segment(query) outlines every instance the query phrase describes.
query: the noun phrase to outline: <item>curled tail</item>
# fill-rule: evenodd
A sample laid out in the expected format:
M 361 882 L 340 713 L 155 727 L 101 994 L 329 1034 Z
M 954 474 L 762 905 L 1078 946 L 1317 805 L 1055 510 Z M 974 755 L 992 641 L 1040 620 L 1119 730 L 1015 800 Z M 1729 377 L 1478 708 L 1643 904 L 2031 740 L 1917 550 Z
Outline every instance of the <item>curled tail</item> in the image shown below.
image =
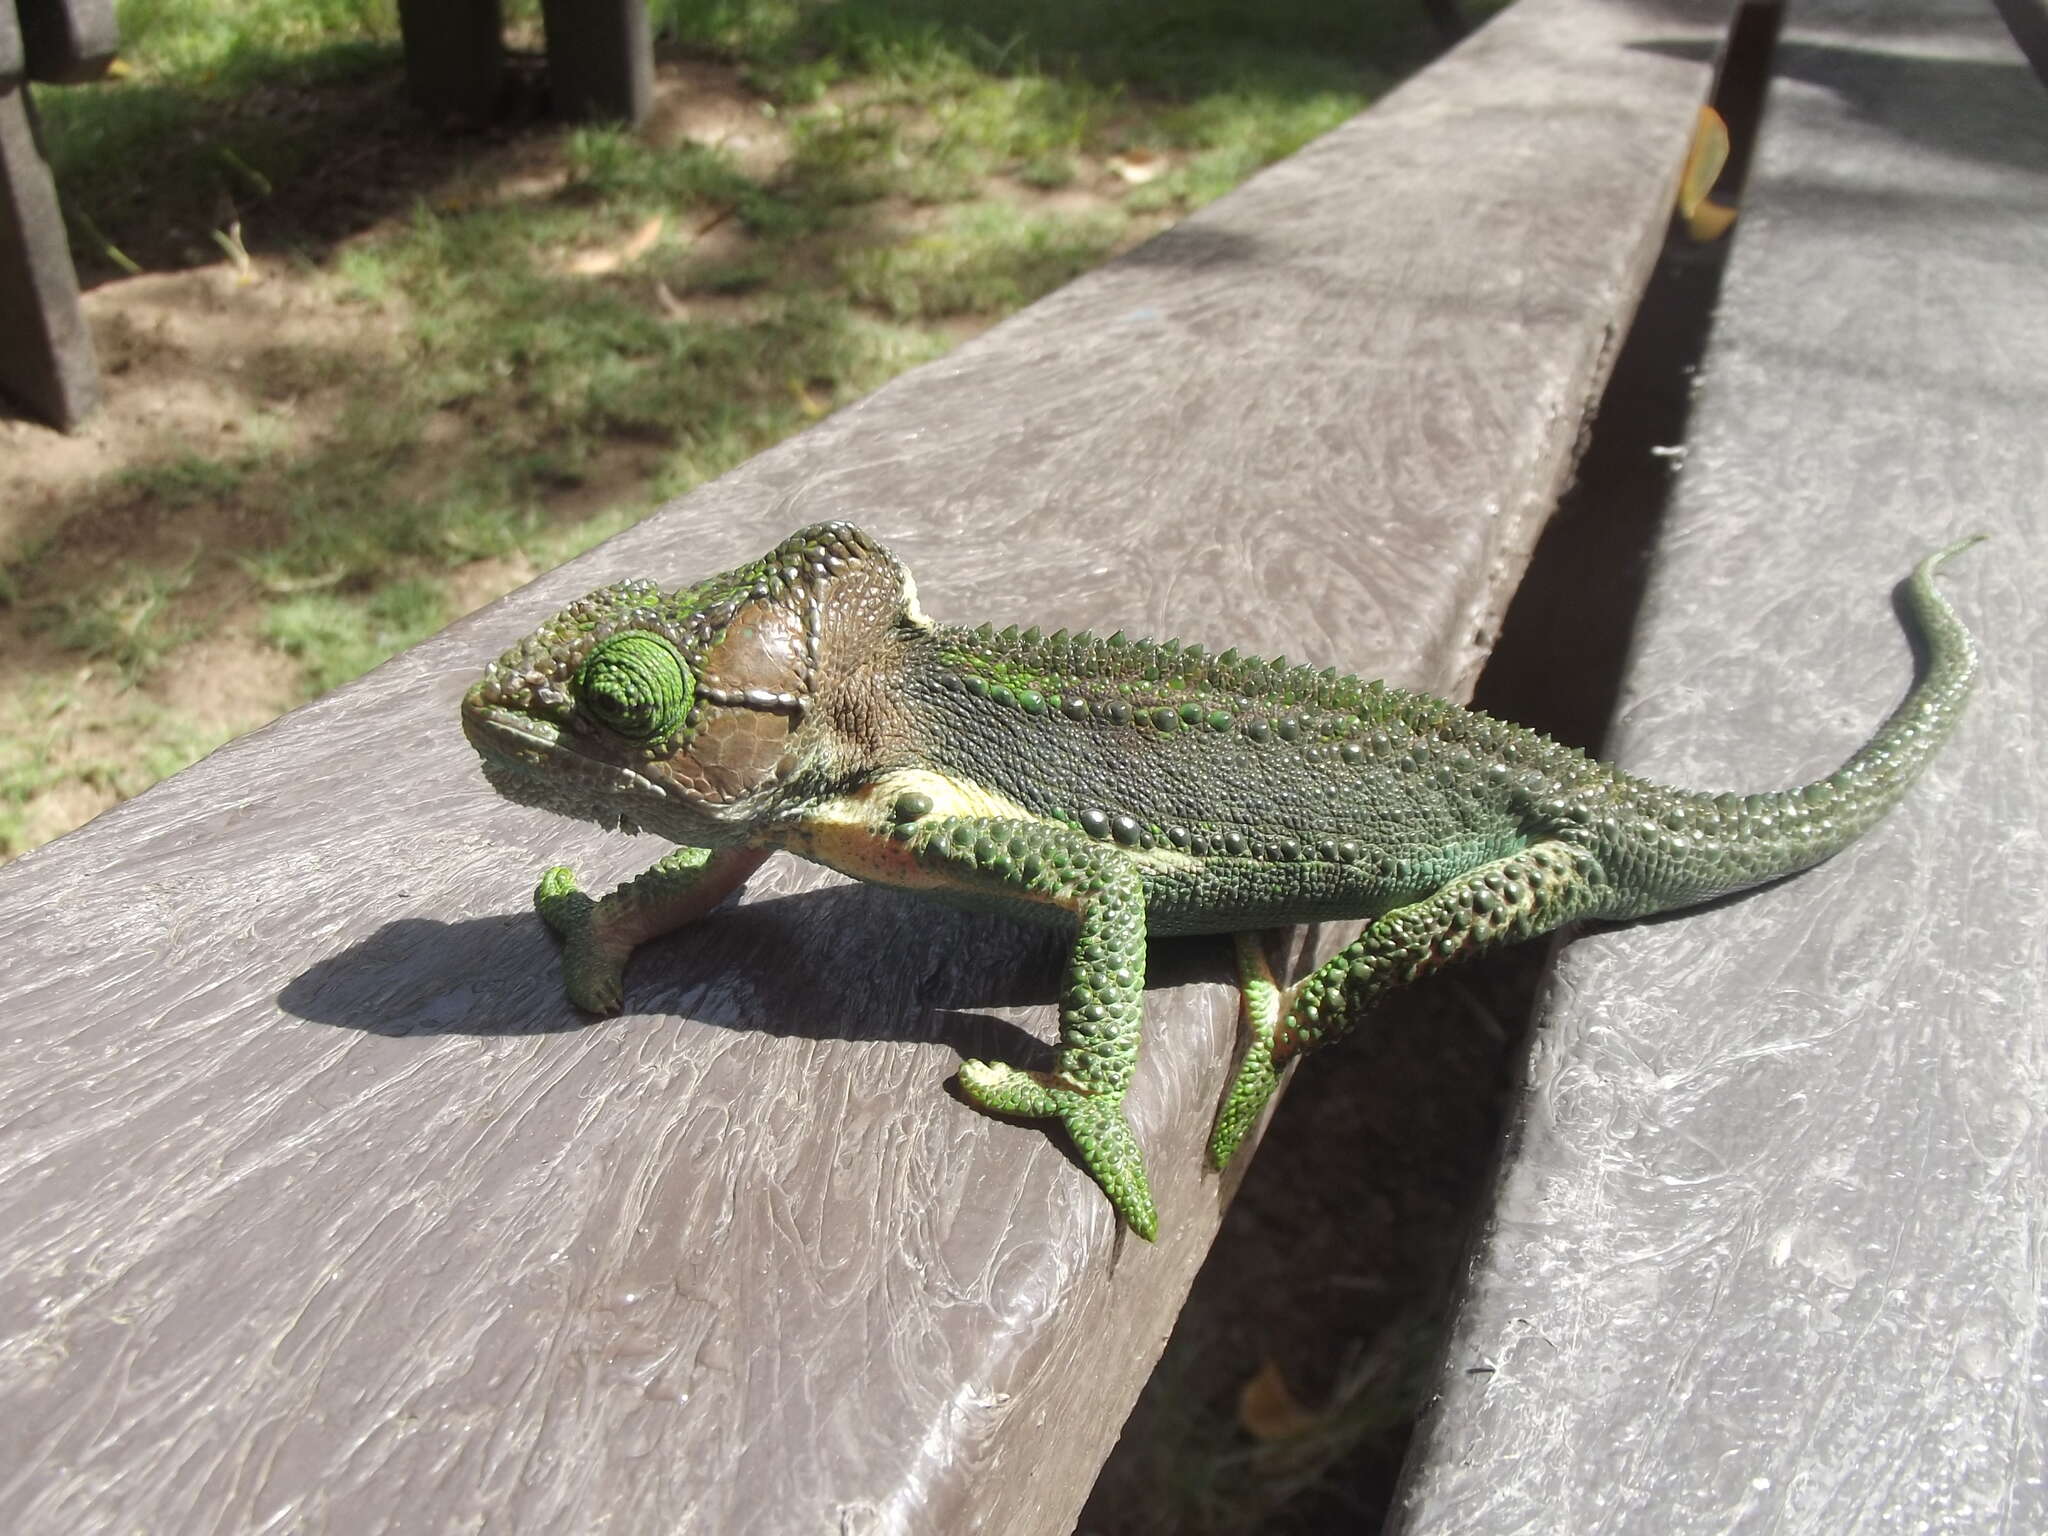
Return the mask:
M 1684 906 L 1771 880 L 1822 862 L 1862 835 L 1896 804 L 1953 729 L 1977 674 L 1975 643 L 1950 605 L 1934 586 L 1934 575 L 1949 559 L 1987 536 L 1979 533 L 1923 558 L 1905 584 L 1907 621 L 1926 649 L 1924 669 L 1911 690 L 1865 745 L 1826 777 L 1787 790 L 1746 796 L 1676 793 L 1643 784 L 1635 823 L 1655 822 L 1653 838 L 1629 837 L 1624 845 L 1602 850 L 1602 861 L 1617 898 L 1609 916 L 1637 915 Z

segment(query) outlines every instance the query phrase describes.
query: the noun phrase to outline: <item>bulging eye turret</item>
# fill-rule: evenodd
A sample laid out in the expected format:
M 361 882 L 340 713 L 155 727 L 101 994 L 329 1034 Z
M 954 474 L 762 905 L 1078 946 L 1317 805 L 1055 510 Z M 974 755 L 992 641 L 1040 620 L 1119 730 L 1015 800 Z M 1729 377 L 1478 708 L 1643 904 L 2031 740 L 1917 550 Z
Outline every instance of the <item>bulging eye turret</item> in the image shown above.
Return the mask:
M 652 742 L 669 736 L 683 724 L 691 707 L 695 685 L 689 669 L 674 646 L 661 636 L 633 630 L 606 638 L 594 647 L 578 671 L 575 684 L 577 699 L 584 711 L 599 724 L 636 742 Z

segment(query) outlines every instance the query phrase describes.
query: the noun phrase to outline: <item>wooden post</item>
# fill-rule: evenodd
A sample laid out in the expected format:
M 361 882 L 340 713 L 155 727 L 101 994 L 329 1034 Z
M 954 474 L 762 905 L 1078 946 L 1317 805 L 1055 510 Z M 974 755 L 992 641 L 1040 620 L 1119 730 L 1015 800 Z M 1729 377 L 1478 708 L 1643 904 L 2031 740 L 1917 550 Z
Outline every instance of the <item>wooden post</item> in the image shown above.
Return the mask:
M 542 0 L 555 116 L 573 120 L 612 120 L 632 124 L 640 122 L 651 108 L 653 81 L 651 29 L 645 0 Z
M 68 431 L 93 412 L 99 401 L 99 379 L 91 338 L 83 317 L 56 190 L 38 143 L 26 80 L 82 81 L 103 73 L 117 46 L 111 0 L 22 0 L 18 24 L 14 4 L 0 5 L 0 394 L 51 424 Z
M 48 83 L 71 84 L 87 82 L 101 77 L 118 49 L 118 33 L 113 0 L 11 0 L 12 8 L 18 12 L 28 78 Z
M 409 94 L 417 105 L 430 112 L 480 121 L 490 117 L 496 109 L 503 77 L 500 0 L 398 0 Z

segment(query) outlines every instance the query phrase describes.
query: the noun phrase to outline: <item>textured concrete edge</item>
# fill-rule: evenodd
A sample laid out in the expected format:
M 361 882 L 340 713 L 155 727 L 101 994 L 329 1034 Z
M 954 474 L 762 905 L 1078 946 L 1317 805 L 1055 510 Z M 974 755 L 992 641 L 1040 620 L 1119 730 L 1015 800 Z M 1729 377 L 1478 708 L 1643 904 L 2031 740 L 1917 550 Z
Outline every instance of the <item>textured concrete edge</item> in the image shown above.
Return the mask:
M 1682 1428 L 1675 1433 L 1668 1422 L 1663 1427 L 1670 1439 L 1661 1447 L 1649 1439 L 1650 1449 L 1634 1446 L 1639 1465 L 1646 1467 L 1647 1491 L 1626 1473 L 1627 1461 L 1619 1447 L 1633 1439 L 1621 1426 L 1625 1418 L 1612 1410 L 1616 1397 L 1629 1404 L 1639 1395 L 1650 1401 L 1643 1418 L 1653 1418 L 1661 1405 L 1655 1394 L 1667 1399 L 1714 1394 L 1713 1415 L 1739 1423 L 1746 1409 L 1755 1412 L 1754 1404 L 1745 1404 L 1741 1393 L 1742 1383 L 1725 1375 L 1709 1377 L 1704 1387 L 1695 1377 L 1699 1372 L 1700 1339 L 1683 1336 L 1671 1362 L 1661 1361 L 1653 1351 L 1645 1351 L 1644 1375 L 1655 1380 L 1653 1390 L 1640 1393 L 1636 1382 L 1610 1380 L 1592 1351 L 1574 1354 L 1566 1347 L 1550 1343 L 1553 1332 L 1560 1341 L 1565 1337 L 1550 1326 L 1540 1309 L 1539 1296 L 1563 1292 L 1575 1285 L 1605 1283 L 1609 1293 L 1627 1290 L 1625 1276 L 1603 1272 L 1603 1256 L 1597 1254 L 1570 1267 L 1560 1262 L 1546 1269 L 1525 1257 L 1518 1260 L 1511 1250 L 1518 1241 L 1535 1250 L 1538 1237 L 1557 1235 L 1557 1248 L 1567 1253 L 1582 1234 L 1575 1222 L 1575 1200 L 1581 1192 L 1580 1170 L 1569 1168 L 1569 1159 L 1546 1160 L 1543 1149 L 1556 1146 L 1560 1135 L 1551 1121 L 1562 1116 L 1551 1096 L 1572 1093 L 1589 1100 L 1596 1099 L 1602 1076 L 1599 1052 L 1604 1049 L 1610 1058 L 1642 1049 L 1642 1041 L 1624 1038 L 1616 1045 L 1615 1011 L 1627 1006 L 1626 980 L 1617 984 L 1616 965 L 1608 954 L 1620 944 L 1639 943 L 1640 929 L 1622 933 L 1589 935 L 1584 949 L 1573 949 L 1535 1010 L 1539 1031 L 1529 1044 L 1529 1059 L 1518 1085 L 1490 1202 L 1479 1228 L 1473 1235 L 1461 1275 L 1460 1298 L 1435 1383 L 1436 1390 L 1415 1439 L 1389 1531 L 1404 1536 L 1447 1529 L 1530 1532 L 1542 1531 L 1627 1530 L 1642 1528 L 1697 1530 L 1730 1528 L 1720 1522 L 1732 1520 L 1743 1528 L 1781 1528 L 1777 1522 L 1788 1518 L 1780 1501 L 1793 1497 L 1786 1489 L 1808 1481 L 1811 1471 L 1826 1464 L 1829 1449 L 1839 1454 L 1839 1446 L 1829 1446 L 1816 1424 L 1804 1427 L 1816 1437 L 1816 1448 L 1808 1451 L 1809 1466 L 1801 1467 L 1795 1477 L 1787 1478 L 1782 1465 L 1743 1464 L 1725 1456 L 1722 1468 L 1727 1480 L 1736 1480 L 1748 1486 L 1739 1513 L 1733 1500 L 1717 1509 L 1707 1503 L 1704 1487 L 1711 1479 L 1704 1452 L 1698 1465 L 1687 1466 L 1682 1454 L 1670 1459 L 1670 1487 L 1660 1485 L 1655 1474 L 1664 1468 L 1655 1459 L 1658 1450 L 1670 1451 L 1673 1444 L 1683 1445 Z M 1756 466 L 1774 461 L 1768 452 L 1745 451 L 1749 443 L 1739 420 L 1742 385 L 1754 388 L 1769 376 L 1761 372 L 1755 354 L 1767 351 L 1778 366 L 1795 375 L 1801 367 L 1814 367 L 1820 357 L 1846 375 L 1874 368 L 1869 358 L 1860 354 L 1838 358 L 1799 332 L 1796 325 L 1767 326 L 1754 322 L 1741 330 L 1741 347 L 1726 350 L 1745 354 L 1742 361 L 1731 366 L 1724 355 L 1717 375 L 1714 348 L 1709 346 L 1703 402 L 1710 407 L 1712 433 L 1700 436 L 1717 440 L 1720 452 L 1705 461 L 1695 458 L 1694 467 L 1708 474 L 1718 474 L 1733 487 L 1714 491 L 1697 484 L 1691 487 L 1696 501 L 1708 506 L 1718 502 L 1719 526 L 1708 526 L 1705 518 L 1696 525 L 1681 525 L 1677 533 L 1692 546 L 1685 551 L 1688 575 L 1704 563 L 1700 549 L 1711 539 L 1730 540 L 1730 521 L 1739 525 L 1739 517 L 1730 518 L 1729 505 L 1747 505 L 1751 514 L 1778 513 L 1777 505 L 1756 495 L 1758 481 L 1768 482 L 1770 474 Z M 1770 239 L 1775 240 L 1783 228 L 1805 222 L 1808 228 L 1849 225 L 1840 205 L 1829 198 L 1845 196 L 1842 189 L 1852 186 L 1865 195 L 1873 195 L 1871 190 L 1882 186 L 1891 218 L 1907 222 L 1920 215 L 1896 180 L 1877 172 L 1869 160 L 1850 160 L 1851 153 L 1875 157 L 1865 144 L 1844 131 L 1836 140 L 1820 142 L 1844 155 L 1844 163 L 1816 164 L 1794 159 L 1787 150 L 1777 168 L 1784 181 L 1773 193 L 1777 200 L 1766 216 L 1753 211 L 1750 218 L 1757 240 L 1765 237 L 1764 217 L 1770 217 Z M 1837 106 L 1842 117 L 1857 119 L 1875 96 L 1844 89 L 1844 82 L 1820 71 L 1812 61 L 1828 50 L 1853 57 L 1862 45 L 1842 13 L 1851 8 L 1838 4 L 1832 7 L 1808 6 L 1806 12 L 1820 11 L 1815 31 L 1799 35 L 1802 13 L 1795 8 L 1788 39 L 1806 50 L 1799 67 L 1790 68 L 1771 83 L 1774 95 L 1782 88 L 1788 99 L 1779 108 L 1792 117 L 1802 100 L 1810 103 L 1825 91 L 1842 93 Z M 1905 1504 L 1884 1502 L 1890 1490 L 1865 1484 L 1860 1491 L 1870 1502 L 1855 1509 L 1855 1513 L 1870 1524 L 1855 1523 L 1855 1529 L 1910 1529 L 1915 1515 L 1925 1522 L 1919 1529 L 1946 1528 L 1941 1517 L 1950 1512 L 1934 1501 L 1914 1510 L 1908 1496 Z M 1512 1382 L 1513 1363 L 1501 1344 L 1518 1339 L 1526 1343 L 1532 1360 L 1543 1361 L 1549 1355 L 1561 1362 L 1556 1370 L 1543 1363 L 1521 1374 L 1519 1385 L 1525 1402 L 1532 1401 L 1555 1405 L 1554 1411 L 1524 1416 L 1524 1428 L 1518 1431 L 1511 1427 L 1517 1409 L 1486 1402 L 1488 1394 Z M 1958 1466 L 1977 1460 L 1980 1474 L 1986 1460 L 1969 1441 L 1967 1423 L 1960 1425 L 1937 1417 L 1937 1409 L 1931 1404 L 1923 1408 L 1922 1430 L 1934 1439 L 1933 1426 L 1938 1425 L 1944 1459 Z M 1831 467 L 1825 449 L 1841 445 L 1827 443 L 1822 432 L 1813 464 L 1802 464 L 1786 477 L 1810 490 L 1842 490 L 1842 482 L 1853 484 L 1856 477 Z M 1910 1090 L 1901 1085 L 1899 1092 L 1935 1099 L 1961 1098 L 1969 1102 L 1973 1087 L 1949 1076 L 1936 1061 L 1927 1062 L 1924 1076 L 1917 1072 Z M 1900 1482 L 1911 1485 L 1914 1470 L 1900 1436 L 1887 1424 L 1879 1426 L 1885 1433 L 1871 1433 L 1867 1454 L 1896 1470 Z M 1927 132 L 1926 125 L 1909 119 L 1904 93 L 1896 92 L 1885 100 L 1886 115 L 1868 137 L 1883 143 L 1889 133 L 1910 144 L 1916 133 Z M 1926 357 L 1886 357 L 1885 366 L 1895 369 L 1902 392 L 1924 384 L 1924 377 L 1914 369 L 1917 363 L 1932 375 L 1948 362 L 1938 345 L 1926 343 Z M 1928 508 L 1930 524 L 1925 540 L 1933 542 L 1973 529 L 1981 518 L 1937 502 Z M 1709 589 L 1717 600 L 1727 598 L 1730 589 L 1720 585 L 1704 586 L 1667 583 L 1659 594 L 1666 617 L 1694 608 L 1694 593 Z M 1898 526 L 1879 524 L 1875 516 L 1858 507 L 1858 516 L 1871 516 L 1871 526 L 1850 523 L 1845 509 L 1834 532 L 1844 538 L 1862 538 L 1866 533 L 1885 536 L 1887 549 L 1898 540 Z M 1924 269 L 1912 268 L 1912 256 L 1901 257 L 1901 269 L 1910 270 L 1932 291 L 1945 291 L 1955 274 L 1932 264 Z M 1882 903 L 1887 909 L 1910 910 L 1916 899 L 1900 890 L 1877 891 L 1873 887 L 1862 894 L 1874 909 Z M 1967 1282 L 1956 1284 L 1958 1312 L 1964 1307 L 1963 1298 L 1978 1290 L 1996 1292 L 2005 1288 L 1985 1272 L 1971 1271 Z M 1985 483 L 1998 486 L 2003 448 L 1987 445 L 1983 452 L 1969 456 L 1982 462 L 1981 475 Z M 1859 706 L 1854 724 L 1830 720 L 1832 731 L 1844 732 L 1853 738 L 1873 728 L 1881 714 Z M 2000 323 L 2012 311 L 2004 310 L 1987 323 L 2001 334 L 2025 335 L 2039 326 L 2037 318 L 2012 316 L 2009 327 Z M 1833 1505 L 1825 1516 L 1807 1515 L 1815 1524 L 1796 1524 L 1798 1529 L 1849 1529 L 1844 1507 Z M 1780 303 L 1792 303 L 1785 294 L 1812 291 L 1799 289 L 1776 272 L 1754 279 L 1758 288 L 1774 291 Z M 1814 1363 L 1800 1356 L 1790 1354 L 1758 1368 L 1796 1378 Z M 1981 610 L 1969 617 L 1987 646 L 1987 668 L 1996 668 L 1998 658 L 1988 647 L 1995 633 L 1990 627 L 1992 615 Z M 1901 454 L 1901 479 L 1909 483 L 1936 483 L 1925 465 Z M 2023 544 L 2015 551 L 2009 532 L 1985 550 L 1966 558 L 1973 562 L 1999 558 L 1990 552 L 2003 548 L 2025 560 L 2030 553 Z M 1980 67 L 1988 55 L 1980 35 L 1972 33 L 1971 47 L 1945 58 L 1951 64 L 1965 58 Z M 2000 493 L 2010 495 L 2016 510 L 2040 480 L 2023 478 L 2000 487 Z M 1945 377 L 1945 386 L 1967 399 L 1976 381 L 1958 367 Z M 1587 1460 L 1560 1473 L 1560 1447 L 1570 1448 L 1573 1438 L 1588 1453 Z M 1672 695 L 1687 695 L 1690 690 L 1662 676 L 1662 688 L 1651 687 L 1646 692 L 1668 707 Z M 1949 590 L 1963 608 L 1962 596 L 1971 586 L 1965 561 L 1958 561 Z M 1957 238 L 1954 250 L 1969 251 L 1976 242 L 1975 256 L 1983 255 L 1984 229 L 1973 227 L 1967 236 Z M 1910 554 L 1926 552 L 1928 542 L 1899 544 L 1898 564 L 1889 574 L 1902 575 Z M 1632 1208 L 1628 1193 L 1614 1194 L 1621 1226 L 1632 1226 L 1631 1218 L 1640 1214 L 1640 1208 Z M 1898 329 L 1910 338 L 1919 327 L 1932 328 L 1926 320 L 1910 313 L 1897 318 Z M 1701 1336 L 1716 1339 L 1736 1326 L 1732 1320 L 1723 1319 L 1699 1328 Z M 1868 592 L 1873 632 L 1883 631 L 1877 617 L 1883 588 L 1874 584 Z M 1882 442 L 1882 433 L 1870 423 L 1864 423 L 1865 440 L 1856 447 L 1866 453 Z M 1798 690 L 1799 708 L 1825 710 L 1826 697 L 1815 698 L 1809 689 Z M 1909 430 L 1913 421 L 1910 411 L 1900 410 L 1884 429 L 1893 432 Z M 1887 58 L 1887 35 L 1881 32 L 1867 45 L 1869 58 Z M 1988 413 L 1983 429 L 1986 439 L 1995 438 L 2001 429 L 1999 415 Z M 1912 1195 L 1909 1187 L 1895 1184 L 1886 1188 L 1889 1198 L 1910 1203 Z M 1763 254 L 1768 244 L 1751 253 L 1759 258 L 1742 273 L 1746 277 L 1766 270 Z M 1797 887 L 1786 892 L 1766 894 L 1789 907 L 1797 905 Z M 1755 296 L 1737 286 L 1723 303 L 1737 305 Z M 1645 614 L 1645 634 L 1656 635 L 1658 614 L 1655 608 Z M 1582 1413 L 1587 1426 L 1575 1435 L 1561 1427 Z M 1918 18 L 1929 37 L 1939 32 L 1942 18 L 1931 20 Z M 2007 740 L 2002 748 L 2022 758 L 2027 750 L 2022 742 Z M 1560 1501 L 1557 1480 L 1562 1475 L 1573 1499 L 1569 1505 Z M 1862 1404 L 1862 1414 L 1877 1423 L 1879 1411 L 1874 1401 Z M 1961 765 L 1937 762 L 1935 773 L 1958 774 Z M 1997 1524 L 1997 1529 L 2034 1529 L 2022 1518 L 2011 1524 Z M 1983 976 L 1985 972 L 1966 965 L 1958 967 L 1961 976 Z M 1885 18 L 1903 31 L 1913 24 L 1904 18 L 1893 16 Z M 1834 761 L 1829 758 L 1802 771 L 1825 771 Z M 1653 1230 L 1645 1240 L 1646 1247 L 1653 1247 L 1664 1234 Z M 1657 936 L 1661 943 L 1640 946 L 1668 948 L 1672 933 Z M 1990 1006 L 1981 988 L 1975 1001 L 1980 1012 Z M 1758 646 L 1751 644 L 1758 657 L 1769 657 L 1769 643 Z M 1815 544 L 1826 542 L 1807 537 L 1805 553 L 1811 559 Z M 1941 431 L 1931 422 L 1925 437 L 1938 441 Z M 1792 745 L 1782 733 L 1770 738 L 1780 748 Z M 1953 1176 L 1950 1169 L 1937 1169 L 1932 1176 L 1936 1181 Z M 1981 520 L 1996 523 L 2002 514 L 1986 511 Z M 1784 1253 L 1773 1250 L 1772 1264 L 1785 1263 Z M 2004 248 L 2004 260 L 2015 261 L 2010 241 Z M 1898 1366 L 1902 1377 L 1911 1375 L 1904 1357 Z M 1843 493 L 1836 501 L 1855 505 L 1854 497 Z M 1973 702 L 1972 711 L 1980 714 L 1988 701 Z M 1772 1234 L 1772 1243 L 1793 1241 L 1781 1234 Z M 2022 1425 L 2011 1432 L 2016 1440 L 2026 1436 Z M 1609 1458 L 1603 1465 L 1593 1453 L 1598 1448 Z M 1911 1261 L 1902 1259 L 1899 1266 L 1910 1275 Z M 1968 258 L 1957 260 L 1957 266 L 1967 273 Z M 1711 1355 L 1712 1365 L 1725 1366 L 1727 1361 Z M 1640 684 L 1635 690 L 1638 703 L 1646 691 Z M 1583 1389 L 1585 1402 L 1575 1401 L 1573 1394 Z M 1908 1286 L 1908 1278 L 1899 1278 L 1902 1295 Z M 1894 825 L 1891 832 L 1895 839 L 1905 828 Z M 1831 1470 L 1840 1477 L 1844 1464 L 1837 1463 Z M 1922 1481 L 1915 1491 L 1925 1495 L 1928 1485 Z M 1836 33 L 1828 30 L 1830 22 L 1845 29 Z M 1813 1475 L 1811 1481 L 1826 1484 L 1825 1476 Z M 1763 1442 L 1752 1426 L 1752 1443 Z M 1705 1196 L 1689 1196 L 1696 1203 L 1705 1204 Z M 1816 872 L 1816 882 L 1826 881 L 1825 872 Z M 1731 1315 L 1741 1312 L 1739 1303 L 1730 1306 Z M 1945 204 L 1934 202 L 1934 211 L 1945 211 Z M 2037 1491 L 2041 1482 L 2037 1475 L 2030 1485 Z M 1770 555 L 1757 552 L 1752 559 L 1768 559 Z M 1688 1022 L 1680 1009 L 1675 1022 Z M 1967 1239 L 1960 1232 L 1955 1239 L 1960 1246 Z M 1897 165 L 1885 165 L 1883 170 L 1895 173 Z M 1783 601 L 1782 594 L 1759 594 Z M 1889 665 L 1896 665 L 1894 657 L 1881 657 Z M 1993 867 L 1985 847 L 1985 867 Z M 2026 907 L 2024 897 L 2014 897 L 2020 907 Z M 1698 1322 L 1698 1318 L 1679 1318 L 1678 1322 Z M 1960 337 L 1970 334 L 1967 327 L 1956 332 Z M 1877 457 L 1888 462 L 1890 456 L 1879 451 Z M 1982 325 L 1989 317 L 1971 316 Z M 1580 995 L 1578 988 L 1587 987 L 1590 995 Z M 1744 225 L 1736 224 L 1738 241 Z M 1802 152 L 1814 149 L 1814 145 L 1802 145 Z M 1780 1106 L 1788 1114 L 1793 1112 L 1790 1105 Z M 2032 1443 L 2038 1452 L 2038 1431 Z M 1964 346 L 1967 342 L 1950 342 L 1950 346 Z M 1600 1519 L 1587 1518 L 1596 1510 Z M 2008 1505 L 2006 1519 L 2014 1519 Z M 1959 113 L 1948 126 L 1965 116 Z M 1966 715 L 1964 729 L 1969 730 L 1970 722 Z M 1902 1357 L 1910 1352 L 1900 1345 Z M 1771 140 L 1764 140 L 1769 155 Z M 2038 1209 L 2038 1183 L 2034 1186 Z M 1636 1261 L 1648 1264 L 1642 1254 Z M 2018 1368 L 2025 1368 L 2023 1355 Z M 1926 785 L 1915 794 L 1925 794 Z M 1797 1435 L 1789 1443 L 1799 1444 Z M 1959 155 L 1956 164 L 1966 163 Z M 1752 1475 L 1767 1472 L 1773 1476 Z
M 13 4 L 0 5 L 0 88 L 12 87 L 22 78 L 24 63 L 22 40 Z

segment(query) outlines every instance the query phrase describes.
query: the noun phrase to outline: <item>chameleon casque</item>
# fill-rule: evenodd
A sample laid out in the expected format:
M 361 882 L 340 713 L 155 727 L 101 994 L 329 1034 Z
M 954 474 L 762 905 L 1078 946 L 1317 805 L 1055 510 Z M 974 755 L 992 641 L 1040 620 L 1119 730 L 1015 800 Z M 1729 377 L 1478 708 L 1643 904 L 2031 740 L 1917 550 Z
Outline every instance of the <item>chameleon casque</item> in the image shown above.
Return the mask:
M 910 574 L 880 544 L 847 523 L 803 528 L 757 562 L 670 592 L 650 580 L 623 581 L 576 601 L 490 667 L 464 698 L 463 723 L 493 786 L 513 800 L 682 845 L 639 877 L 595 901 L 559 866 L 543 874 L 535 904 L 562 941 L 569 998 L 592 1013 L 618 1010 L 624 964 L 636 945 L 706 914 L 778 848 L 866 880 L 1071 931 L 1054 1071 L 967 1061 L 958 1075 L 965 1096 L 984 1111 L 1060 1121 L 1125 1223 L 1150 1240 L 1158 1223 L 1139 1148 L 1120 1107 L 1138 1061 L 1147 934 L 1236 933 L 1250 1039 L 1215 1126 L 1209 1157 L 1221 1169 L 1258 1118 L 1287 1060 L 1345 1035 L 1380 994 L 1455 959 L 1585 918 L 1629 918 L 1696 903 L 1807 868 L 1846 846 L 1892 807 L 1953 726 L 1976 671 L 1972 642 L 1932 577 L 1970 539 L 1923 559 L 1905 586 L 1907 612 L 1928 653 L 1920 680 L 1871 740 L 1826 778 L 1788 790 L 1743 796 L 1680 791 L 1633 777 L 1522 727 L 1375 681 L 1172 642 L 938 625 L 921 612 Z M 1336 917 L 1370 919 L 1362 936 L 1288 991 L 1273 979 L 1257 930 Z

